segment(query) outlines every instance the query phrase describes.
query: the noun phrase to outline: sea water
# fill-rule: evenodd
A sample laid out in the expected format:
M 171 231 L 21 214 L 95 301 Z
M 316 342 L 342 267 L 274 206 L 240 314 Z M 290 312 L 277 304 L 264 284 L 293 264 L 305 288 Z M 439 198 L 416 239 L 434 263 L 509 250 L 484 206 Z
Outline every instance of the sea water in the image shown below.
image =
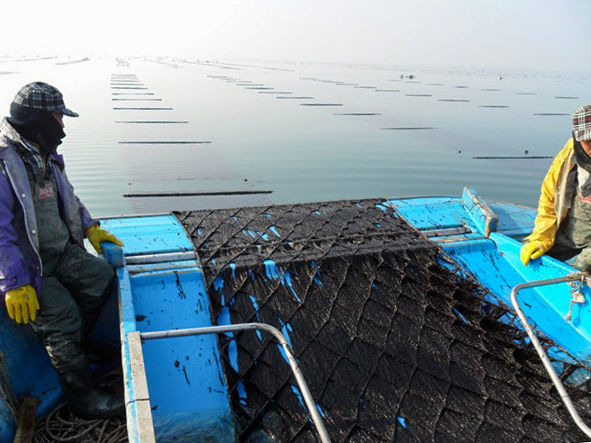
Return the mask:
M 212 60 L 144 58 L 120 59 L 105 57 L 36 59 L 0 57 L 0 104 L 8 114 L 9 105 L 17 90 L 28 81 L 45 81 L 58 87 L 64 94 L 66 105 L 80 114 L 79 118 L 65 118 L 67 136 L 59 150 L 66 158 L 66 170 L 80 198 L 95 216 L 165 212 L 178 209 L 196 209 L 342 199 L 381 198 L 427 195 L 459 195 L 465 185 L 474 188 L 485 198 L 536 206 L 543 177 L 555 155 L 571 135 L 571 114 L 577 107 L 591 103 L 591 75 L 582 73 L 507 71 L 469 69 L 265 62 L 233 62 Z M 211 195 L 170 196 L 171 194 L 215 194 Z M 149 197 L 154 194 L 168 194 L 163 197 Z

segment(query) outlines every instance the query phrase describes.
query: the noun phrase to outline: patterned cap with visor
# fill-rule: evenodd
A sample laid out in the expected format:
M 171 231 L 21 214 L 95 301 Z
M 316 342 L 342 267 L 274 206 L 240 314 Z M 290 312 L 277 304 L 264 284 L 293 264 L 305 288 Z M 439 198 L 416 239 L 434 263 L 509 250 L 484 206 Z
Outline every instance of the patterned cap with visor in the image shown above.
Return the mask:
M 12 103 L 28 108 L 35 109 L 42 111 L 53 112 L 57 112 L 70 117 L 78 117 L 79 114 L 67 108 L 64 103 L 62 93 L 56 88 L 44 82 L 34 82 L 26 85 L 19 90 Z
M 587 105 L 578 109 L 574 112 L 572 120 L 573 122 L 573 132 L 574 138 L 578 141 L 591 141 L 591 105 Z

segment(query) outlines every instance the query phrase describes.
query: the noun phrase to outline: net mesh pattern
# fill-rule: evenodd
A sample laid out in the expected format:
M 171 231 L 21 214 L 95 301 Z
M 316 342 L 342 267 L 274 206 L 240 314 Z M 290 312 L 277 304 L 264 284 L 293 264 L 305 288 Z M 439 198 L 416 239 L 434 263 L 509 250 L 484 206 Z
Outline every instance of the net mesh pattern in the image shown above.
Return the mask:
M 264 322 L 279 328 L 288 338 L 333 441 L 579 441 L 584 439 L 566 412 L 534 350 L 524 344 L 525 333 L 518 329 L 509 310 L 486 301 L 492 295 L 468 277 L 458 277 L 458 268 L 434 243 L 430 242 L 379 200 L 359 200 L 208 211 L 191 211 L 174 213 L 192 239 L 202 265 L 210 299 L 214 322 Z M 268 434 L 278 441 L 317 441 L 316 433 L 296 383 L 279 346 L 270 336 L 252 331 L 218 337 L 240 441 L 252 441 Z M 583 418 L 589 418 L 590 405 L 583 391 L 572 390 L 574 401 Z M 578 367 L 565 364 L 565 375 Z

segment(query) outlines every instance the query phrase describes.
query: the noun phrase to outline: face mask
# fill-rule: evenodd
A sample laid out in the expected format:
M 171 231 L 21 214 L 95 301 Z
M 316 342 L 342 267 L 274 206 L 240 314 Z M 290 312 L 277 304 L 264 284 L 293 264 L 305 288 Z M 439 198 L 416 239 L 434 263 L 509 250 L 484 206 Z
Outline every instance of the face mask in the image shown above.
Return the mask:
M 51 154 L 55 153 L 58 147 L 62 142 L 62 140 L 66 135 L 61 125 L 51 113 L 45 112 L 39 116 L 39 118 L 37 122 L 38 136 L 37 138 L 41 148 L 41 151 L 46 154 Z

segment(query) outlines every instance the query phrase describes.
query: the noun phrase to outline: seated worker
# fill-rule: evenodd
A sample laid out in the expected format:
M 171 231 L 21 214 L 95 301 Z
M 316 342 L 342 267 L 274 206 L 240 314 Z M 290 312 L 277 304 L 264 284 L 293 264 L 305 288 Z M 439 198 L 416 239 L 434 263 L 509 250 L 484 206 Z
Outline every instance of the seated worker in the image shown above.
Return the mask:
M 543 181 L 534 230 L 524 241 L 529 241 L 521 247 L 520 258 L 524 265 L 546 253 L 562 262 L 568 260 L 573 267 L 584 272 L 591 270 L 591 104 L 576 110 L 573 115 L 572 137 L 554 159 Z
M 84 248 L 83 239 L 85 235 L 97 251 L 101 252 L 100 242 L 107 241 L 122 245 L 116 237 L 101 228 L 75 194 L 65 172 L 63 157 L 55 152 L 65 136 L 62 116 L 78 117 L 77 114 L 65 107 L 62 94 L 54 87 L 40 81 L 23 86 L 10 105 L 10 116 L 0 121 L 0 293 L 4 298 L 9 317 L 19 323 L 29 324 L 42 341 L 59 376 L 59 380 L 71 411 L 77 415 L 88 418 L 121 415 L 124 411 L 124 399 L 101 391 L 94 385 L 87 358 L 82 348 L 86 336 L 92 327 L 106 298 L 116 290 L 116 280 L 114 270 L 107 262 L 88 253 Z

